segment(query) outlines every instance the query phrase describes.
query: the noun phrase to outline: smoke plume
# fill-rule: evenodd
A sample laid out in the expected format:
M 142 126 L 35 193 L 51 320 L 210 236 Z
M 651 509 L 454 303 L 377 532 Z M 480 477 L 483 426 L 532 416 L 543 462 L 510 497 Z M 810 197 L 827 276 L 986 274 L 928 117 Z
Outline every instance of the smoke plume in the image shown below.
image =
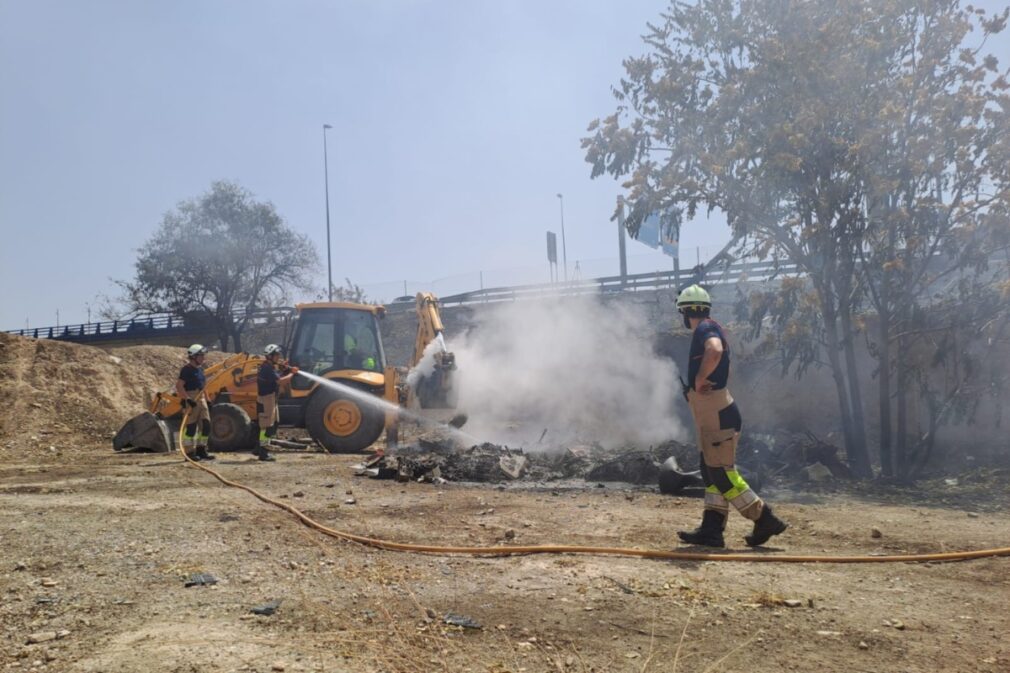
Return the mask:
M 680 388 L 674 363 L 653 353 L 652 341 L 656 330 L 639 310 L 613 302 L 605 304 L 595 298 L 571 298 L 563 300 L 530 301 L 485 308 L 478 313 L 476 327 L 461 339 L 449 344 L 460 366 L 460 407 L 471 416 L 466 432 L 482 439 L 537 449 L 597 441 L 607 448 L 632 445 L 644 446 L 687 436 L 674 415 Z

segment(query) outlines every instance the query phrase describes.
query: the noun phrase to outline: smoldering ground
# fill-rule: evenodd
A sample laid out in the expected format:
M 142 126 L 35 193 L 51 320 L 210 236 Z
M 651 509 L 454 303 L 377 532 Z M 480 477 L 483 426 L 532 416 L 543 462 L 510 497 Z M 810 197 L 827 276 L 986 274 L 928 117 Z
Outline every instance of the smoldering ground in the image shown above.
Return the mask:
M 606 447 L 643 446 L 688 436 L 674 414 L 680 390 L 676 365 L 668 359 L 657 356 L 652 347 L 655 330 L 641 310 L 592 297 L 542 300 L 511 304 L 481 310 L 474 329 L 450 345 L 459 362 L 460 406 L 471 416 L 466 431 L 484 440 L 524 447 L 529 450 L 596 441 Z

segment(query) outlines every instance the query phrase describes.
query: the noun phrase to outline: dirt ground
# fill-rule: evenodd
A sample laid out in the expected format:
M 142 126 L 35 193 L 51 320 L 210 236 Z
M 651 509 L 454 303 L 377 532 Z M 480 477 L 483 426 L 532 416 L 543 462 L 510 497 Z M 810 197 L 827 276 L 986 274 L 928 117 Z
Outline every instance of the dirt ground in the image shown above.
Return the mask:
M 372 550 L 322 536 L 240 490 L 230 489 L 171 455 L 114 455 L 107 444 L 95 442 L 37 454 L 9 453 L 0 469 L 0 671 L 130 672 L 305 671 L 639 672 L 918 671 L 1010 671 L 1010 558 L 943 564 L 811 565 L 663 562 L 610 557 L 540 556 L 473 558 L 416 555 Z M 291 503 L 331 527 L 403 541 L 470 545 L 556 543 L 675 548 L 675 529 L 696 524 L 700 501 L 617 487 L 522 489 L 375 481 L 351 476 L 356 457 L 284 452 L 276 463 L 262 464 L 245 455 L 223 455 L 213 466 L 226 475 Z M 834 554 L 918 552 L 1006 546 L 1010 541 L 1006 500 L 906 500 L 842 491 L 830 493 L 778 493 L 775 502 L 791 528 L 768 553 Z M 728 529 L 729 546 L 741 551 L 747 526 L 736 516 Z M 184 587 L 187 576 L 210 572 L 217 585 Z M 445 625 L 447 612 L 477 621 L 481 629 Z M 276 599 L 282 602 L 273 616 L 255 616 L 250 609 Z

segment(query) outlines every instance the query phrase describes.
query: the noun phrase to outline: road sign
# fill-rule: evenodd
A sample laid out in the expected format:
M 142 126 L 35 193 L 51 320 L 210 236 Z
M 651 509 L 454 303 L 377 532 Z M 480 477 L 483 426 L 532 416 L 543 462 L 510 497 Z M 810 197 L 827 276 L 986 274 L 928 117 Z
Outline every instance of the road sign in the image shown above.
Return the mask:
M 557 262 L 557 241 L 555 232 L 547 231 L 547 250 L 548 262 L 556 264 Z

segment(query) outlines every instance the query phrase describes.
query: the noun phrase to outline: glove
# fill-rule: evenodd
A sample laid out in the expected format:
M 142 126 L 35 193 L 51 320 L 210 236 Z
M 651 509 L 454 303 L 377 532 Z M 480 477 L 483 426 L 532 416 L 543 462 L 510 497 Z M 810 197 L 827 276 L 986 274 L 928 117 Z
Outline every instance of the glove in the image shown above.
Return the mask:
M 182 401 L 182 403 L 184 408 L 189 409 L 194 409 L 197 405 L 196 401 L 191 399 L 187 398 Z

